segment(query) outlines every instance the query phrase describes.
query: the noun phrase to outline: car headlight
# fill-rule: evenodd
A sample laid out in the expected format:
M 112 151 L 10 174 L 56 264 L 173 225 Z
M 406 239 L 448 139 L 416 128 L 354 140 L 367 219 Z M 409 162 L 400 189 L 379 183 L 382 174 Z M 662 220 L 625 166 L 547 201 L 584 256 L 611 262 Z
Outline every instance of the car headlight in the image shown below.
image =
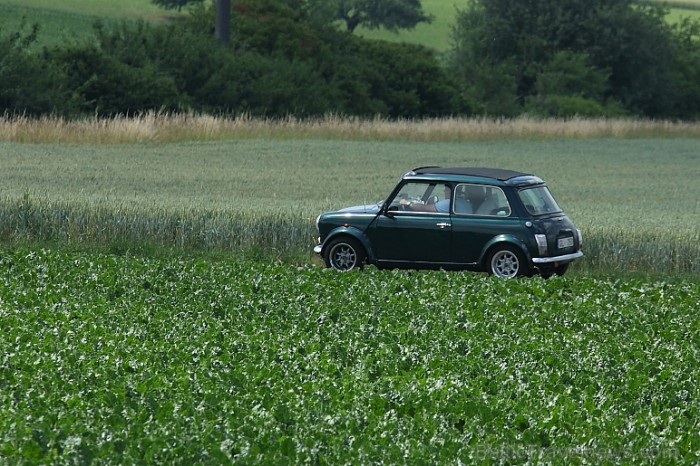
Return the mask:
M 321 214 L 319 214 L 316 219 L 315 223 L 317 231 L 319 231 L 319 224 L 321 216 Z
M 580 229 L 575 230 L 577 231 L 579 247 L 580 250 L 583 244 L 583 240 L 582 233 Z
M 546 235 L 542 234 L 535 234 L 535 238 L 538 248 L 538 253 L 542 256 L 547 255 L 548 249 L 547 243 L 547 239 Z

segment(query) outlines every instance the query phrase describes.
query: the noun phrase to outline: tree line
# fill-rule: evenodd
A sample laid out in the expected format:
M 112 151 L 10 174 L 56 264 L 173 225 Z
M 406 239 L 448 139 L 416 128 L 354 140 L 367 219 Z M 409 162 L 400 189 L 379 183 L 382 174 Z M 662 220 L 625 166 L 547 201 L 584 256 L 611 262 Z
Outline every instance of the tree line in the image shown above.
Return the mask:
M 185 20 L 165 25 L 126 21 L 115 27 L 95 23 L 93 40 L 36 50 L 37 27 L 25 25 L 12 32 L 0 31 L 0 111 L 13 114 L 66 116 L 132 114 L 149 110 L 184 111 L 275 117 L 334 114 L 394 118 L 416 118 L 463 115 L 515 116 L 524 113 L 546 116 L 637 116 L 655 118 L 697 119 L 700 114 L 700 23 L 687 20 L 673 26 L 665 21 L 663 9 L 631 0 L 469 0 L 458 10 L 452 49 L 442 56 L 423 46 L 363 39 L 352 34 L 352 27 L 337 27 L 344 10 L 326 11 L 322 6 L 334 3 L 314 0 L 232 0 L 231 41 L 224 47 L 214 37 L 215 7 L 207 1 L 192 6 Z M 389 16 L 389 28 L 404 28 L 431 19 L 417 9 L 409 22 Z M 382 12 L 362 17 L 375 28 L 381 25 Z M 413 7 L 420 7 L 418 0 L 410 0 Z

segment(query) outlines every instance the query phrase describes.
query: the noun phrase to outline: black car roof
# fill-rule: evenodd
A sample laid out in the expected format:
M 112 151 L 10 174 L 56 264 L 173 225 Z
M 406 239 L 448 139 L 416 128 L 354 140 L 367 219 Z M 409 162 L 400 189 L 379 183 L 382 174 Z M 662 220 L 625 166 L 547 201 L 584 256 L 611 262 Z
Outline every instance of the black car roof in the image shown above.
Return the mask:
M 412 172 L 416 174 L 430 174 L 453 175 L 473 176 L 490 178 L 502 181 L 506 181 L 513 178 L 524 176 L 532 176 L 532 174 L 515 171 L 511 170 L 495 168 L 477 167 L 440 167 L 433 166 L 429 167 L 422 167 L 413 169 Z

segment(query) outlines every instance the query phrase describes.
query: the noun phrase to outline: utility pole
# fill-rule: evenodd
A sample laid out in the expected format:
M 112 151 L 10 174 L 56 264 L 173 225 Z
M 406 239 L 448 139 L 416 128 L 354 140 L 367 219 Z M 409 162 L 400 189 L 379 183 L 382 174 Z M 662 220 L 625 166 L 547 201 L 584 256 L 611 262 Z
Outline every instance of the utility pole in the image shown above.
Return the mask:
M 230 28 L 231 6 L 231 0 L 216 0 L 216 22 L 215 29 L 216 37 L 222 45 L 228 45 L 230 38 Z

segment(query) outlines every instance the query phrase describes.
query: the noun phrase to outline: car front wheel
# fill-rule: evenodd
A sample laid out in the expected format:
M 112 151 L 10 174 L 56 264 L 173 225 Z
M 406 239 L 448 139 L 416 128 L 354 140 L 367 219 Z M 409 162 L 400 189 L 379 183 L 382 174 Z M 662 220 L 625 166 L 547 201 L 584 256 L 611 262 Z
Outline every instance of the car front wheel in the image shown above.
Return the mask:
M 347 271 L 361 267 L 366 255 L 362 245 L 356 240 L 352 238 L 339 238 L 334 240 L 327 246 L 324 258 L 326 266 L 341 271 Z
M 526 276 L 530 275 L 530 270 L 523 253 L 513 246 L 499 246 L 494 249 L 489 256 L 487 263 L 487 271 L 496 276 L 502 278 L 514 278 L 520 276 Z

